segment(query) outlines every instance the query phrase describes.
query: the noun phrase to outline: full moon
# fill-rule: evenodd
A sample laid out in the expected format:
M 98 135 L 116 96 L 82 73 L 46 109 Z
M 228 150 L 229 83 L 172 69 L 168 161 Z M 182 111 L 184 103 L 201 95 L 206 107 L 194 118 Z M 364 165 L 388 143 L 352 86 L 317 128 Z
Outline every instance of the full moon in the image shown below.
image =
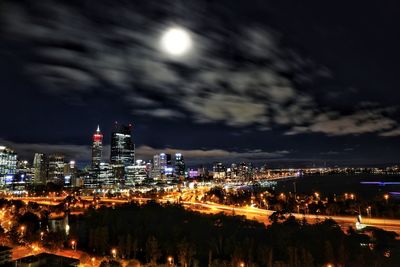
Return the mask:
M 190 34 L 185 30 L 181 28 L 170 28 L 162 35 L 161 42 L 162 47 L 165 52 L 173 56 L 181 56 L 188 52 L 192 44 Z

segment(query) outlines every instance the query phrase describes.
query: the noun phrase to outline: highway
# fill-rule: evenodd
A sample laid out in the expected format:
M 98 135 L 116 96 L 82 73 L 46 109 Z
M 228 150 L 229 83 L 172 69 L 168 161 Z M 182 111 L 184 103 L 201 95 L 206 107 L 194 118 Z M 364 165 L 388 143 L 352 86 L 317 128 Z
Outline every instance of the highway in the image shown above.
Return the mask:
M 203 211 L 207 213 L 216 213 L 223 212 L 228 215 L 232 215 L 232 214 L 245 216 L 246 218 L 259 221 L 268 225 L 269 223 L 269 216 L 273 214 L 274 210 L 269 210 L 261 209 L 253 207 L 235 207 L 224 205 L 212 203 L 202 203 L 184 202 L 180 202 L 184 205 L 191 209 L 199 211 Z M 331 216 L 321 215 L 307 214 L 291 213 L 295 218 L 301 220 L 305 218 L 308 223 L 315 223 L 322 220 L 329 218 L 335 221 L 345 230 L 348 226 L 353 226 L 355 229 L 356 217 L 354 216 Z M 362 225 L 376 227 L 389 231 L 393 231 L 400 234 L 400 220 L 393 219 L 373 218 L 362 218 Z
M 267 225 L 270 223 L 268 218 L 275 211 L 271 210 L 260 209 L 255 207 L 237 207 L 209 202 L 181 201 L 180 203 L 188 209 L 204 213 L 214 213 L 214 214 L 222 212 L 228 215 L 241 215 L 251 220 L 256 220 Z M 354 216 L 332 216 L 308 214 L 291 213 L 295 218 L 300 220 L 305 219 L 309 223 L 315 223 L 327 218 L 335 220 L 345 231 L 350 225 L 355 229 L 356 217 Z M 389 231 L 394 231 L 400 235 L 400 220 L 396 219 L 372 218 L 362 217 L 362 225 L 380 228 Z M 21 200 L 25 202 L 35 202 L 42 205 L 58 205 L 65 197 L 24 197 L 22 198 L 9 198 L 7 199 Z M 130 200 L 114 198 L 103 198 L 99 199 L 99 203 L 108 204 L 123 204 L 129 202 Z M 161 199 L 157 199 L 158 202 L 165 203 L 169 201 L 171 202 L 175 202 L 176 198 L 165 198 Z M 131 200 L 143 202 L 150 200 L 150 198 L 140 198 L 136 197 Z M 88 202 L 92 202 L 94 197 L 81 197 L 81 200 Z

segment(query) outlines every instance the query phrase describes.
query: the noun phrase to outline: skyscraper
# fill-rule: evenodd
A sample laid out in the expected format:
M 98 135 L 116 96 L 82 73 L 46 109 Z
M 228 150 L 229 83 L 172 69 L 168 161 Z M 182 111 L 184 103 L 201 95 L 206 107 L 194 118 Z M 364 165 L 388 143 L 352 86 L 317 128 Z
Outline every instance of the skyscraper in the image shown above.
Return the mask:
M 103 139 L 103 135 L 100 130 L 99 126 L 98 126 L 96 131 L 93 135 L 92 154 L 92 169 L 94 170 L 98 170 L 101 162 L 102 156 L 102 147 L 103 149 L 102 143 Z
M 34 172 L 34 184 L 46 184 L 47 173 L 47 169 L 46 165 L 47 165 L 46 161 L 46 157 L 44 154 L 40 153 L 35 153 L 34 158 L 33 164 Z
M 159 161 L 160 167 L 163 171 L 166 168 L 171 166 L 171 158 L 172 160 L 171 154 L 161 153 L 159 156 Z
M 64 156 L 59 154 L 53 154 L 49 156 L 48 165 L 48 181 L 51 182 L 59 184 L 64 184 L 64 167 L 65 163 L 64 160 Z
M 8 182 L 12 182 L 14 176 L 16 172 L 17 159 L 17 155 L 11 150 L 3 146 L 0 146 L 0 186 L 5 186 Z
M 177 177 L 184 176 L 185 174 L 185 164 L 183 156 L 181 153 L 176 153 L 175 156 L 175 174 Z
M 117 165 L 121 165 L 125 166 L 134 165 L 135 161 L 135 149 L 134 144 L 132 140 L 132 136 L 131 132 L 132 126 L 129 124 L 128 126 L 116 124 L 111 136 L 111 151 L 110 160 L 111 164 Z

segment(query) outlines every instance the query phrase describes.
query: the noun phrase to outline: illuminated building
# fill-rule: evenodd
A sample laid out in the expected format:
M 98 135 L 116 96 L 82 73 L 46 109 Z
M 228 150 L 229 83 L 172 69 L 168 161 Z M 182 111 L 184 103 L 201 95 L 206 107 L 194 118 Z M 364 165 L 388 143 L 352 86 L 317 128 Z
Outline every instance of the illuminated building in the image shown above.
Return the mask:
M 147 168 L 146 163 L 142 160 L 137 160 L 135 165 L 133 165 L 125 167 L 125 185 L 129 186 L 133 186 L 142 182 L 147 178 Z
M 175 156 L 175 175 L 178 177 L 183 177 L 185 174 L 185 164 L 183 156 L 181 153 L 176 153 Z
M 47 162 L 46 157 L 44 154 L 40 153 L 35 153 L 34 158 L 33 164 L 34 172 L 33 180 L 34 184 L 46 184 L 47 172 L 47 166 L 46 168 Z
M 154 179 L 159 179 L 161 175 L 160 159 L 160 155 L 158 154 L 157 154 L 153 156 L 153 165 L 151 170 L 151 174 L 150 177 Z
M 5 186 L 5 185 L 13 180 L 13 176 L 16 174 L 17 156 L 15 152 L 3 146 L 0 146 L 0 186 Z
M 156 179 L 160 179 L 166 175 L 167 176 L 171 176 L 173 175 L 173 171 L 174 169 L 171 164 L 172 163 L 171 158 L 172 160 L 171 154 L 162 153 L 153 156 L 153 163 L 152 178 Z
M 18 160 L 17 163 L 17 168 L 16 173 L 24 176 L 24 183 L 32 183 L 34 175 L 34 171 L 27 160 L 21 160 L 23 161 Z
M 194 169 L 189 169 L 188 173 L 188 177 L 191 178 L 197 178 L 201 175 L 199 175 L 199 171 Z
M 172 165 L 172 158 L 171 154 L 161 153 L 160 156 L 160 164 L 161 178 L 163 179 L 167 179 L 171 178 L 174 174 L 174 169 Z
M 218 162 L 213 165 L 213 179 L 218 179 L 216 180 L 225 179 L 226 177 L 226 167 L 220 162 Z
M 128 126 L 116 124 L 111 136 L 111 147 L 110 162 L 118 185 L 119 184 L 124 184 L 124 175 L 125 167 L 129 166 L 134 165 L 135 159 L 135 148 L 134 144 L 132 140 L 132 136 L 131 132 L 132 126 L 129 124 Z
M 93 135 L 92 152 L 92 169 L 94 170 L 99 169 L 102 157 L 102 148 L 103 135 L 100 130 L 99 126 L 98 126 L 96 131 Z
M 69 164 L 65 164 L 64 169 L 64 186 L 74 186 L 72 185 L 77 183 L 74 180 L 78 177 L 76 177 L 77 172 L 76 165 L 75 161 L 70 161 Z
M 243 162 L 239 164 L 238 169 L 238 174 L 237 174 L 239 179 L 250 180 L 252 179 L 253 175 L 253 165 L 250 163 Z
M 171 158 L 172 160 L 171 154 L 169 154 L 161 153 L 159 156 L 160 160 L 160 164 L 159 162 L 160 168 L 161 170 L 165 169 L 167 167 L 171 166 L 171 161 L 172 163 Z
M 111 151 L 110 160 L 111 164 L 116 164 L 116 165 L 120 164 L 126 166 L 133 165 L 135 161 L 135 148 L 132 139 L 131 130 L 132 126 L 130 125 L 127 126 L 123 125 L 118 125 L 116 122 L 114 131 L 112 132 L 111 141 Z
M 100 163 L 100 169 L 99 171 L 98 182 L 100 186 L 111 187 L 114 185 L 118 182 L 114 175 L 114 172 L 112 166 L 108 163 L 102 163 L 104 162 Z
M 59 154 L 53 154 L 49 156 L 48 163 L 48 181 L 46 182 L 51 182 L 59 184 L 64 184 L 64 167 L 65 163 L 64 160 L 64 156 Z

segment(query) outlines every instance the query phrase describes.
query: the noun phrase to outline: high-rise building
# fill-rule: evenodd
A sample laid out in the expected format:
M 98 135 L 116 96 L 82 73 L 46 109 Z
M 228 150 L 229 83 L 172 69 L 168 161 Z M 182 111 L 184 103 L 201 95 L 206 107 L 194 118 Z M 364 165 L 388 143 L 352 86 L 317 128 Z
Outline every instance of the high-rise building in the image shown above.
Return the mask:
M 47 172 L 47 162 L 45 154 L 39 153 L 35 153 L 34 158 L 33 165 L 34 171 L 34 175 L 33 180 L 34 184 L 46 184 Z
M 226 177 L 226 167 L 220 162 L 218 162 L 213 165 L 213 178 L 216 179 L 225 179 Z
M 125 185 L 129 186 L 133 186 L 142 182 L 147 178 L 147 170 L 146 163 L 142 160 L 137 160 L 135 165 L 133 165 L 125 167 Z
M 76 162 L 72 160 L 69 163 L 64 165 L 64 186 L 74 186 L 72 185 L 77 183 L 74 181 L 77 177 L 77 173 Z
M 132 140 L 132 136 L 131 131 L 132 127 L 130 124 L 127 126 L 116 123 L 115 128 L 112 133 L 111 138 L 111 151 L 110 160 L 111 164 L 120 164 L 124 166 L 134 165 L 135 161 L 135 148 L 134 144 Z
M 48 163 L 48 182 L 51 182 L 59 184 L 64 184 L 64 167 L 65 163 L 64 160 L 64 156 L 59 154 L 53 154 L 49 156 Z
M 175 175 L 179 177 L 181 177 L 185 175 L 185 164 L 183 156 L 181 153 L 176 153 L 175 156 Z
M 160 166 L 161 170 L 165 170 L 164 169 L 171 166 L 172 160 L 171 154 L 161 153 L 159 156 L 160 162 Z
M 3 146 L 0 146 L 0 186 L 4 186 L 8 183 L 12 182 L 13 178 L 16 173 L 17 161 L 17 156 L 15 152 Z
M 98 126 L 96 131 L 93 135 L 92 152 L 92 169 L 94 170 L 98 170 L 101 162 L 102 156 L 102 152 L 103 144 L 102 146 L 103 140 L 103 135 L 100 130 L 99 126 Z

